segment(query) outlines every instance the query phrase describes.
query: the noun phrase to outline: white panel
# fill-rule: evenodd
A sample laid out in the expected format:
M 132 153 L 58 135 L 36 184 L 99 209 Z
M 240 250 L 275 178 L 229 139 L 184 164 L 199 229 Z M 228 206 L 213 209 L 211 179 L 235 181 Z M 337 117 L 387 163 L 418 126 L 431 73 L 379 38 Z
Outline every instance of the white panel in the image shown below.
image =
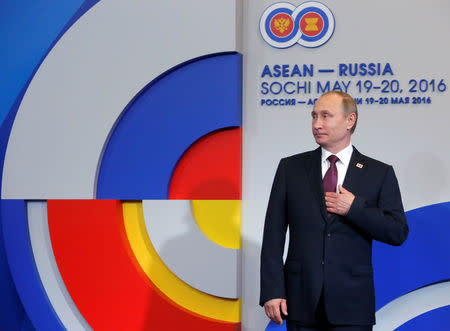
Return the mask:
M 56 263 L 52 248 L 48 225 L 47 208 L 47 203 L 42 201 L 27 202 L 28 220 L 29 231 L 32 249 L 35 261 L 43 286 L 53 308 L 64 326 L 69 330 L 79 331 L 92 330 L 81 314 L 71 298 L 66 288 Z
M 219 245 L 208 239 L 199 228 L 193 217 L 189 200 L 143 200 L 143 208 L 146 227 L 151 241 L 157 253 L 171 271 L 186 283 L 199 290 L 213 295 L 228 298 L 240 298 L 240 250 L 227 248 Z
M 37 72 L 24 97 L 14 122 L 6 153 L 3 174 L 2 197 L 26 199 L 73 198 L 93 198 L 96 172 L 105 142 L 117 118 L 128 103 L 144 86 L 166 70 L 187 60 L 211 53 L 236 50 L 236 14 L 240 9 L 234 0 L 191 0 L 187 1 L 165 0 L 153 1 L 141 0 L 131 1 L 109 0 L 99 2 L 68 30 L 51 51 Z
M 373 330 L 376 331 L 393 330 L 415 317 L 425 313 L 434 309 L 450 305 L 450 282 L 445 282 L 427 286 L 422 288 L 408 293 L 392 301 L 376 312 L 376 324 Z

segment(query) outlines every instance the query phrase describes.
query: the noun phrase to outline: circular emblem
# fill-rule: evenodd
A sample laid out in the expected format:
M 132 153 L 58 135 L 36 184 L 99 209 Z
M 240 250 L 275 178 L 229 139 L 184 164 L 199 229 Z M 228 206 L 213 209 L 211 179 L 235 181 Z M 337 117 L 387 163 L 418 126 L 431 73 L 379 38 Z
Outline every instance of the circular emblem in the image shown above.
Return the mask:
M 305 47 L 317 47 L 322 45 L 329 40 L 334 31 L 335 23 L 333 15 L 329 8 L 319 2 L 313 1 L 308 1 L 296 7 L 289 3 L 283 2 L 277 3 L 270 6 L 263 13 L 260 20 L 260 31 L 263 38 L 269 45 L 278 48 L 287 48 L 297 43 Z
M 295 23 L 299 25 L 299 29 L 302 33 L 298 41 L 299 44 L 305 47 L 319 47 L 329 40 L 334 31 L 335 23 L 333 15 L 330 9 L 321 3 L 314 1 L 303 3 L 295 9 L 292 15 L 294 19 Z
M 292 33 L 293 29 L 294 23 L 290 15 L 289 15 L 285 13 L 279 13 L 275 15 L 271 18 L 270 25 L 271 33 L 280 38 L 283 38 L 288 36 Z
M 301 33 L 299 26 L 295 24 L 292 14 L 296 7 L 289 3 L 281 2 L 272 5 L 267 8 L 262 15 L 260 21 L 260 31 L 263 38 L 269 45 L 278 48 L 286 48 L 292 46 L 299 40 Z
M 323 31 L 324 23 L 323 17 L 314 12 L 309 12 L 302 16 L 300 20 L 300 29 L 302 33 L 309 37 L 314 37 L 321 33 Z

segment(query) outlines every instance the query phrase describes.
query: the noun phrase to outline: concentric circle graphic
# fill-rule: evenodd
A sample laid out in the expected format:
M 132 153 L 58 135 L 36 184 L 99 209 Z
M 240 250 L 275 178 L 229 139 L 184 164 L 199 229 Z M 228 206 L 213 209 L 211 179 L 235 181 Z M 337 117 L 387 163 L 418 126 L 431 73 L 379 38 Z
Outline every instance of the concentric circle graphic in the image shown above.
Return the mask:
M 303 33 L 297 42 L 304 47 L 312 48 L 321 46 L 329 40 L 334 31 L 335 23 L 333 14 L 329 8 L 321 3 L 313 1 L 311 2 L 306 2 L 297 7 L 292 14 L 296 25 L 300 25 L 299 30 Z
M 335 22 L 334 17 L 330 9 L 326 6 L 319 2 L 311 1 L 302 3 L 302 4 L 296 7 L 289 3 L 285 2 L 276 3 L 268 7 L 261 16 L 260 23 L 260 31 L 263 38 L 269 45 L 278 48 L 287 48 L 297 43 L 305 47 L 312 48 L 321 46 L 328 41 L 334 32 Z
M 46 28 L 39 52 L 34 51 L 32 56 L 41 59 L 27 76 L 0 128 L 0 182 L 2 189 L 0 203 L 0 243 L 2 291 L 1 296 L 0 330 L 36 329 L 41 330 L 199 330 L 236 331 L 241 329 L 241 257 L 240 238 L 242 114 L 241 90 L 242 82 L 242 56 L 237 50 L 235 35 L 236 19 L 217 20 L 222 17 L 233 18 L 236 10 L 233 0 L 212 4 L 195 1 L 180 2 L 176 9 L 183 13 L 161 36 L 157 27 L 168 22 L 164 14 L 174 5 L 170 0 L 156 6 L 147 0 L 128 3 L 116 1 L 81 0 L 82 6 L 71 4 L 74 16 L 41 1 L 38 5 L 66 18 L 53 22 L 54 29 Z M 28 6 L 26 16 L 9 1 L 4 12 L 6 31 L 18 18 L 39 16 L 43 9 Z M 40 170 L 49 172 L 46 176 L 17 167 L 29 157 L 36 157 L 45 164 Z M 201 41 L 195 34 L 200 24 L 212 27 Z M 15 139 L 22 148 L 19 164 L 14 159 Z M 23 28 L 23 37 L 42 21 Z M 16 189 L 17 198 L 11 198 L 6 187 Z M 135 55 L 132 62 L 120 52 L 128 54 L 131 49 Z M 174 41 L 181 39 L 190 47 L 181 47 Z M 61 71 L 60 64 L 66 61 L 72 64 Z M 117 39 L 102 36 L 117 36 L 123 41 L 118 48 Z M 65 106 L 62 112 L 55 111 L 61 101 Z M 40 144 L 39 140 L 50 136 L 53 140 Z M 113 76 L 121 77 L 120 84 L 109 79 Z M 48 100 L 53 105 L 39 106 L 40 102 Z M 88 102 L 89 106 L 81 106 L 75 100 Z M 62 77 L 71 84 L 58 84 Z M 81 131 L 76 126 L 88 121 Z M 45 185 L 38 184 L 39 178 L 45 178 Z M 199 24 L 198 12 L 205 16 Z M 114 74 L 115 70 L 123 70 L 126 74 Z M 179 214 L 164 215 L 165 210 Z M 208 84 L 220 76 L 220 82 Z M 29 113 L 28 106 L 39 111 Z M 101 107 L 94 100 L 108 104 Z M 177 222 L 167 226 L 170 218 Z M 55 94 L 54 85 L 61 87 Z M 32 134 L 38 126 L 40 133 Z M 39 145 L 47 151 L 39 152 Z
M 272 46 L 278 48 L 287 48 L 297 43 L 301 35 L 301 32 L 298 25 L 295 25 L 294 19 L 292 15 L 296 7 L 289 3 L 282 2 L 271 5 L 267 8 L 262 15 L 260 21 L 260 31 L 264 40 Z M 288 34 L 287 31 L 291 31 Z

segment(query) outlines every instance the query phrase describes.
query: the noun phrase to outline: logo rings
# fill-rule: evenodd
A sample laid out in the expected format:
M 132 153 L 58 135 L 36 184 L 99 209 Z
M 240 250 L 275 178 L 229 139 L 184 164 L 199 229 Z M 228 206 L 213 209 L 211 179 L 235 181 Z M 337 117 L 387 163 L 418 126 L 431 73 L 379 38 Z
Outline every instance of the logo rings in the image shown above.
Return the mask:
M 308 1 L 296 7 L 290 3 L 284 2 L 276 3 L 268 7 L 263 13 L 260 19 L 260 31 L 263 38 L 269 45 L 278 48 L 287 48 L 297 43 L 302 46 L 310 48 L 319 47 L 329 40 L 334 31 L 335 23 L 333 15 L 330 9 L 321 3 L 314 1 Z

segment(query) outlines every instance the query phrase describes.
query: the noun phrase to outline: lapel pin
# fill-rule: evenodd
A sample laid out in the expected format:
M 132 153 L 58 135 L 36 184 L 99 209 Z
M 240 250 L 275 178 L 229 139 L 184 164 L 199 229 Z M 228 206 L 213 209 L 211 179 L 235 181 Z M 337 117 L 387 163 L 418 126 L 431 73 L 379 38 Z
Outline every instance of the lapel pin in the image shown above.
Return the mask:
M 361 168 L 363 168 L 363 164 L 359 163 L 358 164 L 357 162 L 356 167 Z

